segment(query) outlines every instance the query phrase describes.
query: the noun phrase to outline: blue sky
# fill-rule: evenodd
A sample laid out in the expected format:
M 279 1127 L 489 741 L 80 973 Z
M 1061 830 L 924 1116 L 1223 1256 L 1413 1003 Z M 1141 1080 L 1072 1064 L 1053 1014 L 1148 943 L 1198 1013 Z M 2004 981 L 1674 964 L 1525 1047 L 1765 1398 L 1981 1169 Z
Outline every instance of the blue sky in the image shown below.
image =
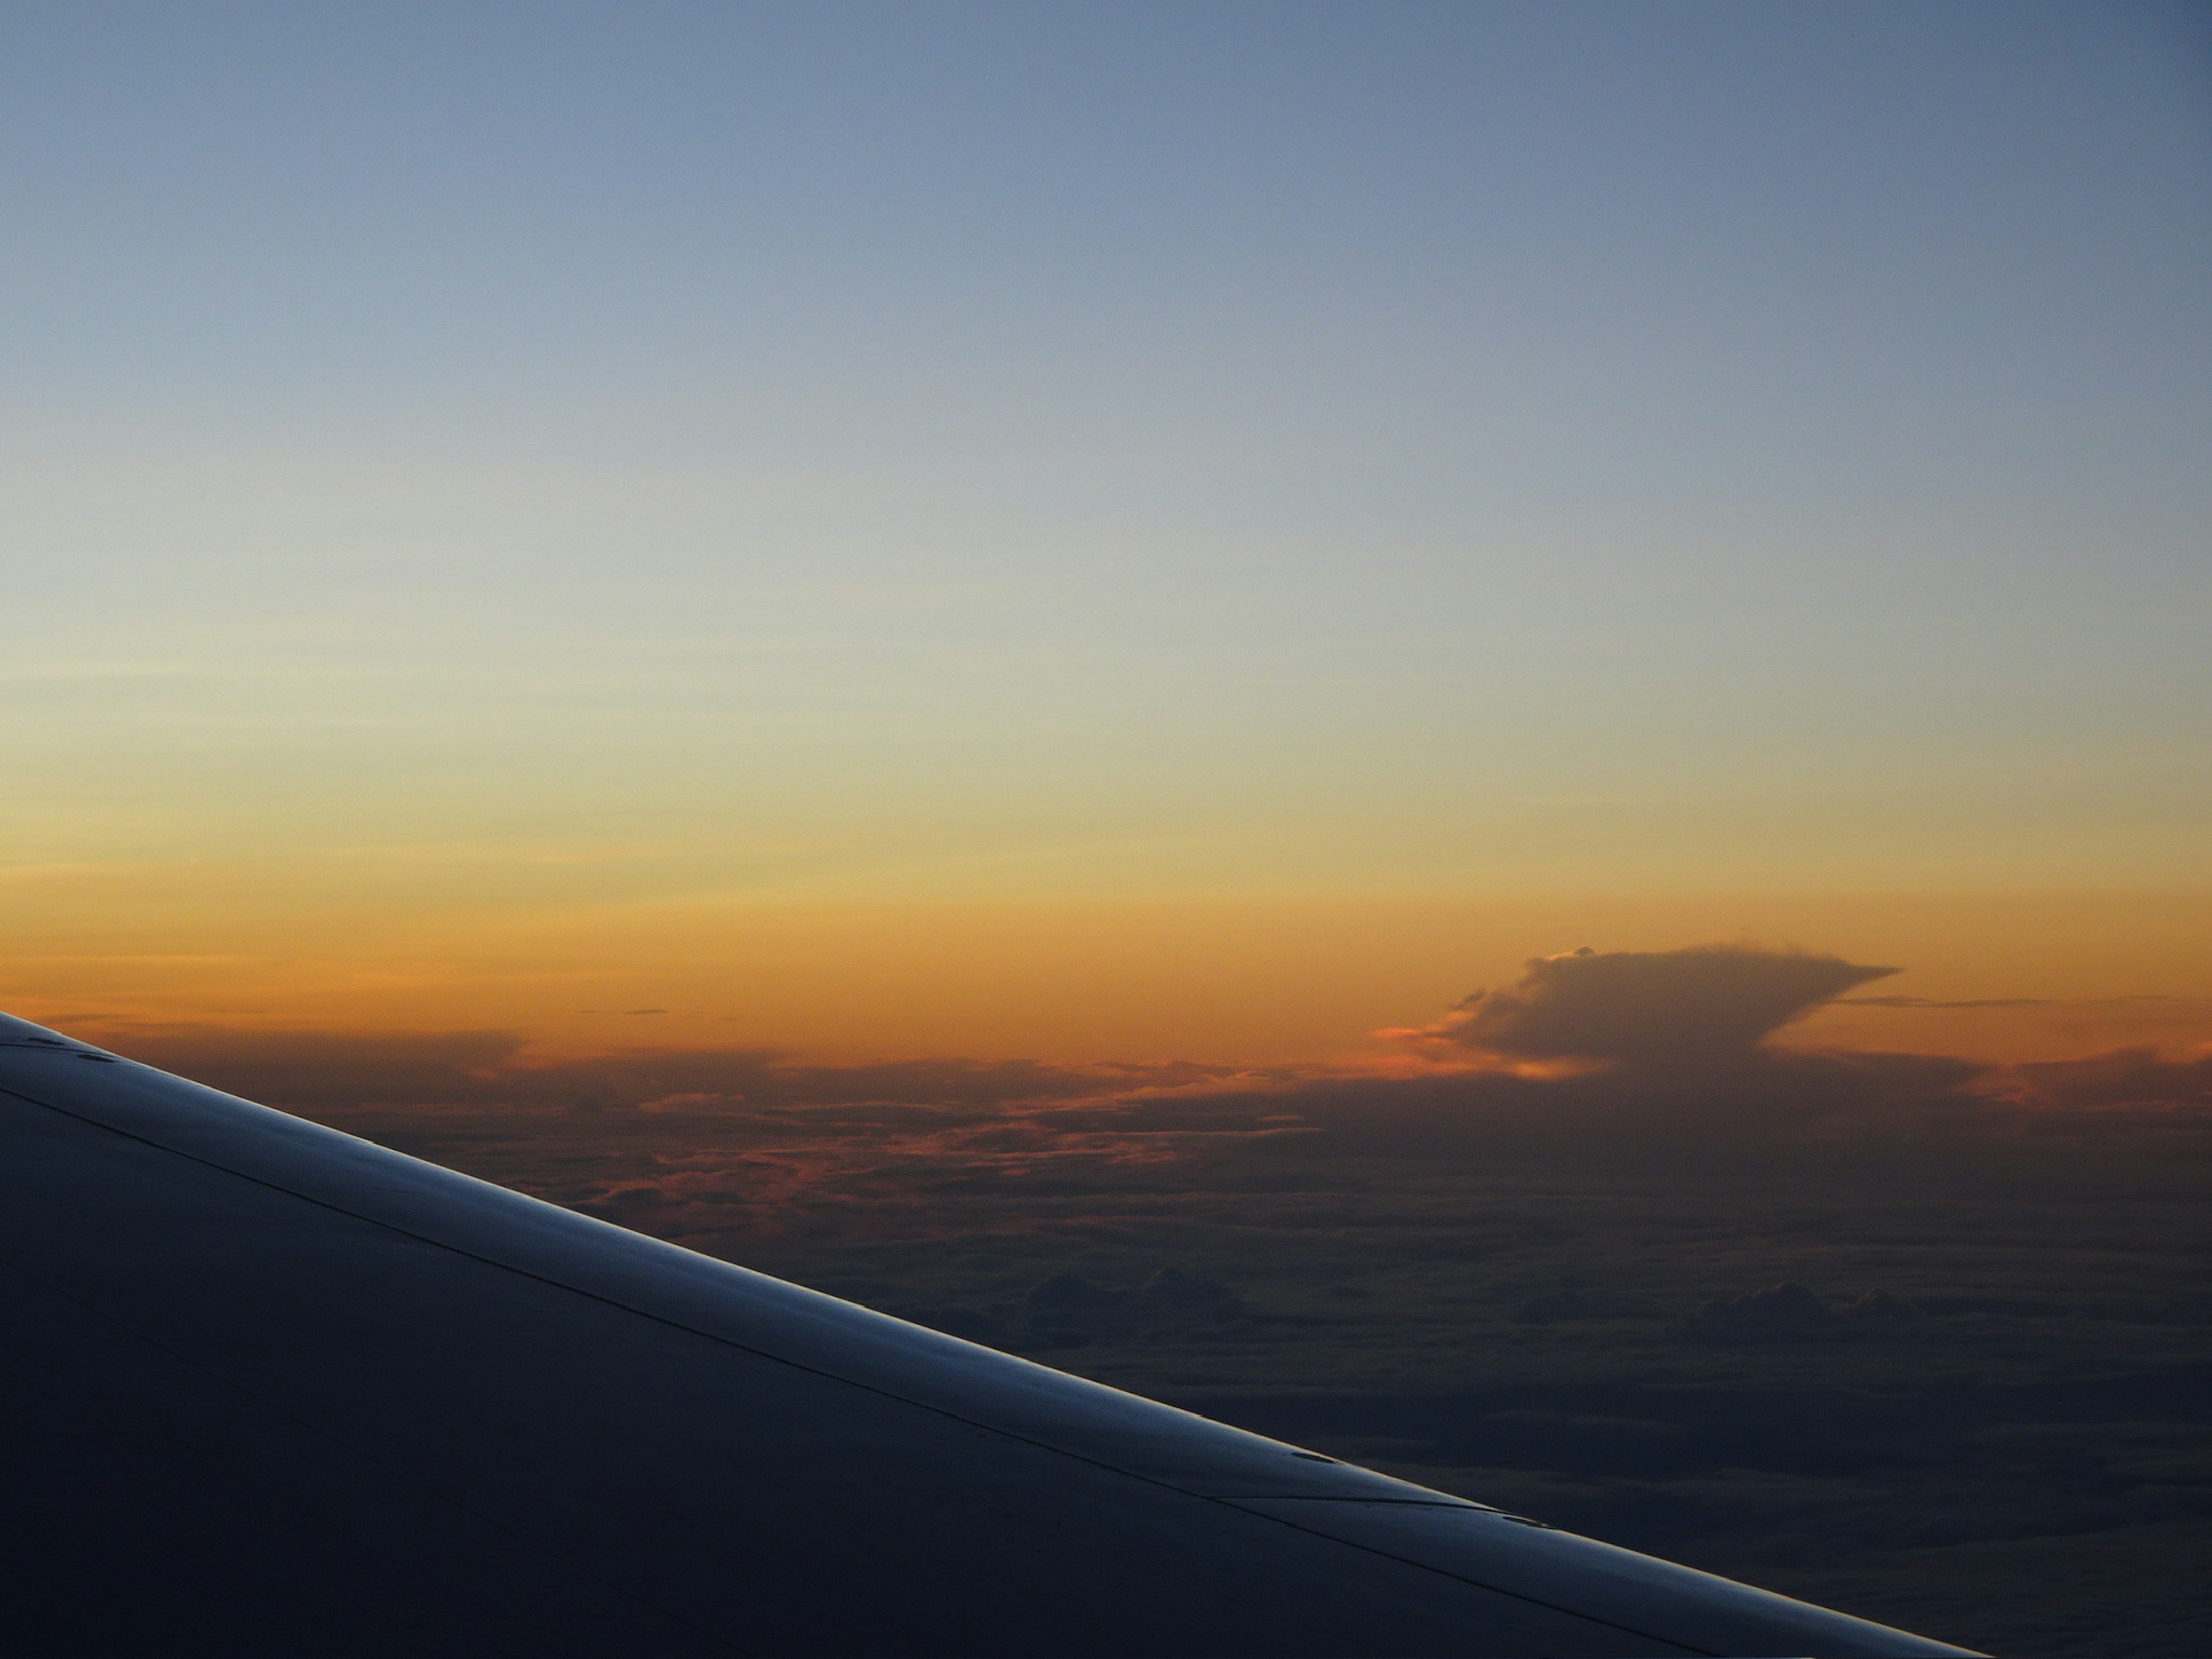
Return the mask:
M 26 785 L 1 828 L 17 861 L 278 855 L 319 847 L 652 845 L 650 891 L 1059 892 L 2193 884 L 2203 875 L 2212 87 L 2202 13 L 2148 4 L 532 5 L 11 6 L 0 14 L 0 349 L 11 589 L 1 715 Z M 717 848 L 815 848 L 781 863 Z

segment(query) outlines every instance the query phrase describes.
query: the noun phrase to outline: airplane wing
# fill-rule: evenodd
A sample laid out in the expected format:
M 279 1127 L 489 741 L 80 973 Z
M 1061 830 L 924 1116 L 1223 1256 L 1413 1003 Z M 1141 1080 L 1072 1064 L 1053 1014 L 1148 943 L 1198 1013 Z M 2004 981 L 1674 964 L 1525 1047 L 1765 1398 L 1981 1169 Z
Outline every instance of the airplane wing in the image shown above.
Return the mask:
M 1556 1530 L 971 1345 L 477 1181 L 0 1015 L 0 1397 L 11 1537 L 0 1594 L 0 1650 L 40 1656 L 1327 1655 L 1948 1655 L 1965 1651 Z

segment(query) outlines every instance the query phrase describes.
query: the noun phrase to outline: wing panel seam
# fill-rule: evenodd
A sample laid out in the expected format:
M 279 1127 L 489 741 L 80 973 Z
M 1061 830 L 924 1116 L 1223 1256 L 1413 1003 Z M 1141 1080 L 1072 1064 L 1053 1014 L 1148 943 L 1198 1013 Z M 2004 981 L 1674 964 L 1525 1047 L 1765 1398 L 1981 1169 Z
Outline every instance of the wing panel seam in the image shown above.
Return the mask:
M 1332 1536 L 1281 1517 L 1243 1508 L 1235 1501 L 1185 1488 L 951 1410 L 758 1348 L 668 1315 L 635 1306 L 624 1299 L 488 1255 L 253 1174 L 1 1085 L 1 1093 L 143 1146 L 388 1232 L 804 1373 L 855 1389 L 1125 1478 L 1288 1528 L 1304 1534 L 1392 1560 L 1524 1603 L 1714 1659 L 1707 1650 L 1690 1648 L 1667 1637 L 1487 1583 L 1372 1545 Z M 1330 1498 L 1316 1501 L 1354 1502 L 1369 1500 Z M 1418 1507 L 1456 1508 L 1447 1503 Z M 219 1372 L 205 1373 L 228 1382 Z

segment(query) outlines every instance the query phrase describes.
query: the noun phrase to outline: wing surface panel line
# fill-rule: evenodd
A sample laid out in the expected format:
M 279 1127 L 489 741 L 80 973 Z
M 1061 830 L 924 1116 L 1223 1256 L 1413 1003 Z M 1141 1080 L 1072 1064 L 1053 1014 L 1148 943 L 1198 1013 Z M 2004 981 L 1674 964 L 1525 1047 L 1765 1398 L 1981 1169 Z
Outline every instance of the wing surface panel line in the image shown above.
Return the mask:
M 394 1239 L 442 1255 L 721 1349 L 928 1417 L 1133 1486 L 1286 1527 L 1309 1543 L 1343 1546 L 1366 1558 L 1687 1655 L 1778 1651 L 1886 1651 L 1969 1652 L 1532 1522 L 1525 1534 L 1505 1511 L 1346 1465 L 1353 1490 L 1281 1489 L 1271 1465 L 1297 1447 L 899 1320 L 201 1085 L 1 1014 L 0 1049 L 11 1050 L 0 1097 L 10 1099 Z M 364 1452 L 216 1370 L 228 1356 L 200 1362 L 65 1293 L 64 1302 L 391 1479 L 390 1459 Z M 548 1561 L 570 1565 L 567 1557 L 410 1478 L 400 1483 Z M 29 1062 L 34 1054 L 122 1065 L 104 1078 L 65 1065 Z M 630 1605 L 660 1612 L 652 1598 L 623 1591 Z
M 1188 1496 L 1225 1502 L 1277 1496 L 1272 1493 L 1216 1494 L 1195 1492 L 1158 1476 L 1129 1469 L 1110 1462 L 1026 1435 L 1003 1425 L 972 1418 L 943 1406 L 757 1346 L 665 1313 L 641 1307 L 623 1298 L 493 1256 L 299 1189 L 263 1176 L 249 1173 L 197 1152 L 183 1150 L 134 1130 L 118 1127 L 92 1115 L 27 1094 L 14 1085 L 0 1085 L 0 1093 L 167 1154 L 427 1245 L 605 1305 L 793 1369 L 929 1411 L 942 1417 L 1108 1471 Z M 1495 1507 L 1438 1492 L 1432 1497 L 1415 1498 L 1363 1498 L 1366 1501 L 1406 1503 L 1419 1507 L 1451 1507 L 1496 1513 Z M 509 1199 L 529 1196 L 430 1164 L 432 1169 L 485 1187 Z M 371 1142 L 363 1143 L 387 1157 L 409 1157 Z M 571 1219 L 592 1219 L 549 1204 L 548 1207 Z M 733 1265 L 685 1250 L 720 1268 Z M 999 1358 L 1020 1362 L 1018 1357 L 986 1350 Z M 1345 1501 L 1322 1494 L 1310 1494 L 1320 1501 Z M 1143 1402 L 1170 1412 L 1177 1409 L 1149 1401 Z M 894 1319 L 869 1309 L 877 1317 Z M 1212 1426 L 1211 1419 L 1197 1419 Z
M 556 1247 L 572 1251 L 582 1248 L 592 1231 L 603 1232 L 628 1251 L 647 1251 L 646 1262 L 662 1255 L 676 1259 L 664 1265 L 702 1274 L 709 1297 L 727 1290 L 715 1282 L 720 1275 L 734 1275 L 775 1296 L 823 1304 L 841 1315 L 858 1314 L 870 1322 L 895 1328 L 909 1336 L 925 1338 L 930 1346 L 966 1351 L 987 1359 L 991 1368 L 1018 1374 L 1024 1385 L 1063 1390 L 1070 1387 L 1115 1401 L 1148 1415 L 1180 1419 L 1194 1428 L 1234 1437 L 1254 1451 L 1271 1448 L 1287 1454 L 1297 1449 L 1251 1431 L 1231 1427 L 1165 1404 L 977 1345 L 752 1271 L 669 1241 L 658 1239 L 411 1156 L 355 1135 L 201 1085 L 125 1058 L 46 1043 L 0 1043 L 52 1057 L 64 1052 L 117 1060 L 131 1073 L 210 1097 L 222 1106 L 271 1119 L 289 1132 L 347 1144 L 356 1157 L 366 1153 L 361 1175 L 374 1180 L 376 1161 L 399 1165 L 411 1177 L 472 1192 L 495 1206 L 520 1206 L 519 1214 L 538 1224 L 532 1212 L 541 1212 Z M 592 1289 L 554 1270 L 520 1265 L 419 1225 L 356 1209 L 341 1197 L 327 1198 L 291 1182 L 283 1172 L 260 1173 L 228 1160 L 221 1146 L 212 1150 L 177 1142 L 198 1139 L 181 1129 L 177 1138 L 161 1134 L 160 1126 L 135 1121 L 127 1127 L 100 1111 L 27 1092 L 12 1082 L 0 1091 L 202 1164 L 416 1239 L 652 1317 L 671 1327 L 710 1334 L 682 1311 L 654 1312 L 629 1301 L 621 1289 Z M 1340 1492 L 1322 1491 L 1244 1490 L 1206 1491 L 1179 1480 L 1173 1470 L 1143 1474 L 1142 1478 L 1188 1495 L 1237 1499 L 1278 1496 L 1340 1496 L 1380 1502 L 1400 1501 L 1492 1508 L 1331 1459 L 1315 1460 L 1377 1484 Z M 895 1383 L 865 1380 L 833 1366 L 755 1346 L 740 1336 L 717 1334 L 715 1339 L 812 1374 L 832 1377 L 889 1397 L 926 1407 L 956 1421 L 972 1420 L 955 1407 L 902 1393 Z M 996 1422 L 988 1425 L 1019 1441 L 1048 1447 L 1101 1468 L 1133 1474 L 1140 1474 L 1108 1455 L 1101 1455 Z M 807 1307 L 804 1316 L 818 1319 L 824 1310 Z M 224 1126 L 223 1133 L 236 1134 L 236 1126 Z M 404 1202 L 421 1194 L 399 1193 Z
M 723 1335 L 576 1285 L 434 1238 L 257 1176 L 246 1174 L 196 1154 L 177 1150 L 154 1139 L 25 1094 L 15 1087 L 0 1086 L 0 1093 L 121 1138 L 323 1209 L 453 1255 L 761 1358 L 907 1405 L 1121 1477 L 1176 1492 L 1178 1496 L 1216 1505 L 1249 1517 L 1267 1520 L 1309 1536 L 1386 1559 L 1556 1613 L 1601 1625 L 1648 1641 L 1657 1642 L 1709 1659 L 1718 1659 L 1713 1650 L 1693 1648 L 1678 1639 L 1491 1583 L 1376 1546 L 1313 1530 L 1284 1517 L 1243 1507 L 1232 1500 L 1185 1490 L 1158 1478 L 1121 1468 L 1048 1443 L 1034 1440 L 1004 1426 L 965 1417 L 930 1402 L 918 1401 L 753 1347 Z M 1441 1493 L 1437 1503 L 1408 1502 L 1407 1508 L 1468 1509 L 1478 1513 L 1498 1513 L 1486 1506 L 1454 1501 Z M 187 1360 L 199 1371 L 257 1401 L 259 1396 L 204 1366 Z M 298 1420 L 292 1413 L 271 1406 L 292 1420 Z M 344 1445 L 337 1437 L 323 1436 L 335 1444 Z M 172 1352 L 164 1344 L 152 1343 L 164 1352 Z M 479 1518 L 458 1503 L 453 1506 Z M 1322 1498 L 1316 1502 L 1343 1502 L 1348 1500 Z M 109 1317 L 108 1323 L 128 1328 Z

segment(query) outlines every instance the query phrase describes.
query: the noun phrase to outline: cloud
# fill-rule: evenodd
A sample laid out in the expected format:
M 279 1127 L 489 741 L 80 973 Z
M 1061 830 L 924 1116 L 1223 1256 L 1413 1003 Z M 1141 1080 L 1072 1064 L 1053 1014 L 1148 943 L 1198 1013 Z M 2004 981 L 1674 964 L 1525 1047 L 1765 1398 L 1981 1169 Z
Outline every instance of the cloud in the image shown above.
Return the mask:
M 840 1065 L 805 1062 L 769 1049 L 628 1048 L 574 1059 L 537 1060 L 510 1033 L 248 1033 L 185 1030 L 137 1036 L 125 1047 L 141 1058 L 274 1105 L 341 1119 L 368 1111 L 385 1125 L 425 1109 L 697 1121 L 726 1147 L 789 1157 L 805 1147 L 808 1170 L 934 1167 L 943 1176 L 994 1180 L 1058 1160 L 1066 1168 L 1139 1160 L 1240 1159 L 1499 1154 L 1645 1155 L 1656 1146 L 1736 1152 L 1876 1115 L 1928 1121 L 1983 1106 L 1960 1091 L 1977 1067 L 1941 1056 L 1794 1054 L 1764 1048 L 1765 1035 L 1838 991 L 1888 972 L 1822 956 L 1713 945 L 1668 952 L 1583 954 L 1535 961 L 1512 990 L 1469 998 L 1444 1022 L 1415 1035 L 1423 1051 L 1451 1062 L 1395 1076 L 1354 1066 L 1073 1066 L 1030 1060 L 916 1059 Z M 1468 1063 L 1476 1056 L 1585 1062 L 1562 1076 Z
M 1510 990 L 1476 992 L 1435 1025 L 1389 1034 L 1432 1048 L 1446 1046 L 1516 1060 L 1616 1062 L 1641 1067 L 1698 1066 L 1743 1057 L 1770 1034 L 1845 991 L 1900 970 L 1850 963 L 1838 957 L 1740 945 L 1707 945 L 1664 951 L 1578 952 L 1529 960 L 1520 981 Z
M 1102 1102 L 1061 1109 L 1091 1128 L 1222 1135 L 1243 1127 L 1239 1158 L 1329 1156 L 1453 1159 L 1530 1158 L 1576 1164 L 1673 1158 L 1731 1162 L 1796 1151 L 1825 1157 L 1844 1146 L 1973 1133 L 1992 1103 L 1967 1087 L 1984 1068 L 1951 1056 L 1847 1053 L 1797 1054 L 1748 1045 L 1719 1057 L 1700 1053 L 1671 1066 L 1650 1059 L 1558 1077 L 1487 1068 L 1442 1069 L 1416 1076 L 1315 1073 L 1292 1080 L 1175 1092 L 1131 1103 Z
M 2080 1109 L 2124 1107 L 2212 1107 L 2212 1054 L 2187 1060 L 2170 1060 L 2148 1048 L 2124 1048 L 2071 1060 L 2019 1064 L 2006 1069 L 2003 1075 L 2021 1085 L 2021 1097 L 2039 1105 Z
M 833 1108 L 988 1108 L 1015 1103 L 1066 1100 L 1219 1079 L 1233 1068 L 1191 1065 L 1073 1066 L 1024 1059 L 926 1058 L 841 1065 L 805 1063 L 771 1048 L 629 1048 L 573 1059 L 538 1060 L 526 1055 L 519 1036 L 501 1031 L 359 1033 L 329 1031 L 258 1032 L 212 1028 L 173 1028 L 118 1038 L 119 1052 L 257 1101 L 301 1109 L 495 1104 L 512 1108 L 609 1109 L 645 1106 L 665 1111 Z
M 2069 1156 L 2068 1135 L 2190 1156 L 2212 1127 L 2212 1060 L 2175 1061 L 2133 1048 L 2073 1061 L 1996 1068 L 1942 1054 L 1800 1051 L 1768 1045 L 1770 1034 L 1840 992 L 1894 971 L 1806 953 L 1714 945 L 1660 952 L 1588 952 L 1534 960 L 1511 988 L 1468 998 L 1440 1023 L 1407 1033 L 1417 1057 L 1249 1067 L 1190 1064 L 1118 1066 L 947 1057 L 826 1065 L 763 1048 L 627 1048 L 574 1058 L 538 1058 L 508 1032 L 275 1033 L 179 1028 L 118 1039 L 124 1052 L 219 1086 L 438 1157 L 507 1143 L 519 1162 L 504 1174 L 561 1200 L 613 1212 L 651 1205 L 657 1231 L 782 1225 L 791 1216 L 896 1202 L 924 1206 L 1144 1184 L 1174 1169 L 1223 1188 L 1334 1190 L 1366 1168 L 1388 1184 L 1426 1164 L 1593 1169 L 1614 1164 L 1692 1168 L 1867 1155 L 1907 1166 L 1992 1155 Z M 623 1147 L 653 1151 L 617 1180 L 603 1173 Z
M 1888 996 L 1842 998 L 1838 1000 L 1841 1006 L 1871 1006 L 1895 1009 L 1974 1009 L 2051 1006 L 2052 1000 L 2035 998 L 1960 1000 L 1936 1000 L 1916 996 L 1892 995 Z

